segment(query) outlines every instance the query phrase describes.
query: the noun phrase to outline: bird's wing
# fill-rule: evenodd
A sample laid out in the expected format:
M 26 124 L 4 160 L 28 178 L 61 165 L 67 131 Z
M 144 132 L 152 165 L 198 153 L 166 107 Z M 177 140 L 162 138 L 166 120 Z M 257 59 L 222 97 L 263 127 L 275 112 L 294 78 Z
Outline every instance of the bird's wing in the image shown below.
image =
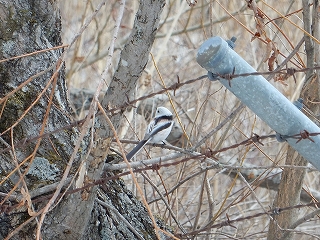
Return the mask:
M 149 124 L 146 130 L 146 132 L 144 138 L 144 139 L 148 139 L 156 124 L 156 121 L 153 119 Z
M 169 128 L 172 124 L 172 122 L 165 122 L 160 124 L 159 124 L 154 128 L 152 130 L 149 135 L 149 139 L 161 131 L 166 129 Z

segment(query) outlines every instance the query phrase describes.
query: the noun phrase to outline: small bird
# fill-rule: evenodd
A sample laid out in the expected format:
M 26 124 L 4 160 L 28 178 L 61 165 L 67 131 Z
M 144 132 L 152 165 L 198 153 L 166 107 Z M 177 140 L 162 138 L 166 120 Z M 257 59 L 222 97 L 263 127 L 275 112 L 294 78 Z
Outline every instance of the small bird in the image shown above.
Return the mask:
M 137 146 L 132 149 L 126 156 L 127 160 L 129 160 L 137 154 L 148 142 L 153 143 L 159 143 L 163 141 L 167 138 L 171 131 L 174 122 L 172 113 L 166 108 L 164 107 L 158 107 L 154 118 L 149 124 L 144 137 L 137 145 Z

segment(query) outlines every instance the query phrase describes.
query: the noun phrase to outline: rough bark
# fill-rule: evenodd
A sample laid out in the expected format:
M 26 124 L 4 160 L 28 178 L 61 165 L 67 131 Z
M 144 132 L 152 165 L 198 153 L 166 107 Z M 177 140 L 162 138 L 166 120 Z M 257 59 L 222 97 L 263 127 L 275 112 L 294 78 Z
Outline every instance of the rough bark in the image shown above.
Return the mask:
M 58 66 L 58 60 L 62 52 L 61 49 L 41 53 L 0 63 L 0 92 L 2 113 L 0 123 L 1 141 L 1 150 L 15 144 L 15 158 L 7 152 L 0 154 L 0 178 L 2 179 L 6 176 L 15 168 L 16 164 L 20 163 L 35 151 L 34 158 L 29 159 L 20 169 L 22 174 L 26 174 L 28 165 L 39 160 L 38 167 L 45 171 L 51 168 L 56 171 L 54 176 L 45 173 L 36 175 L 28 174 L 24 179 L 28 189 L 34 189 L 47 183 L 59 180 L 59 176 L 65 167 L 74 146 L 74 138 L 77 134 L 75 130 L 67 129 L 49 135 L 42 139 L 37 150 L 36 145 L 40 139 L 28 142 L 28 139 L 39 136 L 41 127 L 45 124 L 45 132 L 50 132 L 67 125 L 71 122 L 68 116 L 70 112 L 67 101 L 63 67 L 56 77 L 56 87 L 53 83 L 53 74 Z M 28 53 L 61 45 L 61 23 L 56 4 L 45 1 L 1 1 L 0 6 L 1 17 L 0 28 L 0 59 L 6 59 Z M 24 208 L 14 210 L 23 213 L 19 215 L 13 212 L 8 215 L 1 213 L 0 220 L 8 223 L 7 228 L 1 229 L 1 235 L 5 236 L 17 226 L 25 221 L 28 217 Z M 19 184 L 16 193 L 20 193 L 22 184 L 17 183 L 20 177 L 17 170 L 0 188 L 0 192 L 9 192 L 15 184 Z M 18 86 L 42 71 L 45 71 L 11 96 L 7 98 L 8 94 L 18 88 Z M 44 117 L 48 107 L 50 94 L 54 94 L 48 120 L 44 123 Z M 49 87 L 39 99 L 37 103 L 27 112 L 28 108 L 34 103 L 39 95 L 50 81 Z M 4 132 L 12 126 L 26 111 L 27 113 L 17 125 L 10 131 Z M 18 239 L 22 236 L 34 238 L 33 230 L 27 234 L 22 231 Z M 13 203 L 3 202 L 2 207 Z
M 98 186 L 93 187 L 85 191 L 67 195 L 46 217 L 42 229 L 42 239 L 132 239 L 133 234 L 132 227 L 146 239 L 155 239 L 154 228 L 146 210 L 132 195 L 120 180 L 106 183 L 99 191 L 100 200 L 104 200 L 113 207 L 113 212 L 117 211 L 131 223 L 131 227 L 123 223 L 120 217 L 95 202 Z M 3 59 L 21 55 L 61 44 L 60 32 L 61 28 L 59 11 L 54 1 L 42 1 L 15 0 L 17 1 L 1 1 L 0 6 L 0 58 Z M 165 0 L 147 0 L 140 3 L 131 35 L 122 52 L 117 70 L 113 78 L 103 102 L 105 108 L 124 105 L 134 89 L 135 85 L 148 61 L 150 49 L 153 43 L 159 22 L 160 15 L 165 4 Z M 57 63 L 62 51 L 58 50 L 21 58 L 0 63 L 0 97 L 3 98 L 27 79 Z M 37 188 L 39 185 L 58 180 L 64 170 L 72 152 L 78 131 L 65 129 L 43 139 L 36 155 L 37 159 L 43 161 L 57 171 L 56 177 L 44 180 L 38 177 L 25 178 L 28 188 Z M 38 136 L 48 105 L 48 98 L 52 90 L 50 86 L 46 92 L 37 103 L 14 129 L 12 140 L 9 132 L 1 136 L 6 143 L 11 145 L 11 140 L 15 143 L 17 160 L 19 163 L 32 153 L 36 142 L 28 143 L 27 147 L 18 148 L 26 144 L 25 139 Z M 15 122 L 37 97 L 53 74 L 54 68 L 33 80 L 2 103 L 3 111 L 1 116 L 0 131 L 3 132 Z M 95 125 L 95 145 L 91 151 L 87 160 L 87 182 L 95 181 L 101 177 L 104 161 L 106 157 L 109 143 L 113 134 L 102 115 L 98 115 Z M 46 127 L 46 133 L 70 124 L 69 113 L 63 69 L 58 76 L 54 97 Z M 17 226 L 23 223 L 29 217 L 24 207 L 15 209 L 19 214 L 11 212 L 8 214 L 0 212 L 0 221 L 7 224 L 0 226 L 0 236 L 5 237 Z M 15 163 L 7 151 L 0 155 L 0 171 L 1 179 L 6 176 L 14 169 Z M 16 235 L 16 239 L 34 239 L 36 224 L 34 220 Z M 18 171 L 0 187 L 1 192 L 9 192 L 19 179 Z M 115 128 L 117 128 L 123 113 L 119 112 L 110 117 Z M 34 204 L 35 211 L 39 210 L 46 202 Z M 78 166 L 79 158 L 72 168 L 73 175 Z M 7 201 L 3 206 L 11 204 Z M 16 193 L 20 191 L 20 185 Z M 4 149 L 6 145 L 0 147 Z
M 55 6 L 45 1 L 29 1 L 34 4 L 22 1 L 4 1 L 0 6 L 1 17 L 0 28 L 0 58 L 4 59 L 60 45 L 61 43 L 60 33 L 61 29 L 60 18 L 54 14 Z M 61 54 L 61 50 L 56 50 L 37 54 L 32 56 L 4 62 L 0 64 L 0 79 L 1 83 L 0 87 L 1 107 L 4 109 L 1 115 L 0 132 L 2 133 L 13 125 L 22 115 L 35 100 L 53 75 L 54 70 L 48 71 L 40 76 L 35 78 L 28 84 L 7 99 L 4 98 L 7 94 L 15 89 L 21 84 L 36 74 L 56 65 L 59 57 Z M 43 123 L 43 119 L 48 103 L 48 97 L 53 89 L 51 85 L 45 93 L 39 100 L 32 109 L 13 129 L 13 140 L 11 137 L 10 131 L 0 136 L 10 145 L 12 140 L 19 148 L 16 149 L 16 153 L 21 161 L 32 152 L 36 141 L 33 142 L 23 149 L 21 147 L 24 139 L 38 136 Z M 73 147 L 73 141 L 72 136 L 74 132 L 70 130 L 66 130 L 55 134 L 50 135 L 50 142 L 48 138 L 43 139 L 37 155 L 42 156 L 54 163 L 63 167 L 65 164 Z M 54 90 L 55 94 L 53 99 L 53 103 L 50 113 L 50 119 L 46 125 L 46 133 L 71 123 L 67 113 L 70 112 L 67 102 L 63 68 L 58 74 L 57 84 Z M 7 162 L 12 163 L 11 157 L 7 154 L 1 154 L 1 163 Z M 7 146 L 2 145 L 3 148 Z M 11 170 L 10 168 L 5 171 Z

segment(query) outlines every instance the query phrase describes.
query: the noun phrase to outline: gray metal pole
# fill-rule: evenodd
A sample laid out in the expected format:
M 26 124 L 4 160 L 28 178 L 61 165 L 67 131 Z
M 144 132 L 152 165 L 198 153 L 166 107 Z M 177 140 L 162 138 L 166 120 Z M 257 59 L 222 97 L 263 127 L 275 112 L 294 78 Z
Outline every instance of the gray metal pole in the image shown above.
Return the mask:
M 237 77 L 232 79 L 229 86 L 229 81 L 223 78 L 219 77 L 219 75 L 230 74 L 235 70 L 235 74 L 251 73 L 256 71 L 230 47 L 226 41 L 219 37 L 213 37 L 204 42 L 198 50 L 197 61 L 199 65 L 208 71 L 218 76 L 217 79 L 247 106 L 260 118 L 270 126 L 273 130 L 282 135 L 290 136 L 298 134 L 302 131 L 306 130 L 310 133 L 320 133 L 320 128 L 305 115 L 283 95 L 263 77 L 259 75 L 243 77 Z M 297 143 L 297 139 L 288 138 L 287 142 L 320 171 L 320 135 L 310 137 L 314 142 L 308 139 L 304 139 Z

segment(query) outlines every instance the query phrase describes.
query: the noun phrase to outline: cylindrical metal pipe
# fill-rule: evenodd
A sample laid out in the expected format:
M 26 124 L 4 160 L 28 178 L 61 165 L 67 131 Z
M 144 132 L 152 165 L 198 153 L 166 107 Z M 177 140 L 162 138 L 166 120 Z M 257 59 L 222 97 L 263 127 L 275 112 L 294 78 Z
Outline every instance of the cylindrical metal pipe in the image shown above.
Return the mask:
M 218 75 L 232 74 L 235 69 L 235 74 L 252 73 L 257 71 L 238 55 L 234 50 L 229 47 L 226 41 L 219 37 L 213 37 L 204 42 L 198 50 L 197 61 L 200 66 L 217 76 L 218 80 L 256 114 L 260 118 L 270 126 L 275 131 L 280 134 L 289 136 L 294 135 L 306 130 L 310 133 L 320 133 L 320 128 L 305 115 L 261 75 L 257 75 L 242 77 L 236 77 L 229 81 Z M 320 170 L 320 135 L 310 137 L 315 141 L 313 142 L 308 139 L 304 139 L 297 143 L 297 139 L 288 138 L 287 142 L 303 156 L 307 160 Z

